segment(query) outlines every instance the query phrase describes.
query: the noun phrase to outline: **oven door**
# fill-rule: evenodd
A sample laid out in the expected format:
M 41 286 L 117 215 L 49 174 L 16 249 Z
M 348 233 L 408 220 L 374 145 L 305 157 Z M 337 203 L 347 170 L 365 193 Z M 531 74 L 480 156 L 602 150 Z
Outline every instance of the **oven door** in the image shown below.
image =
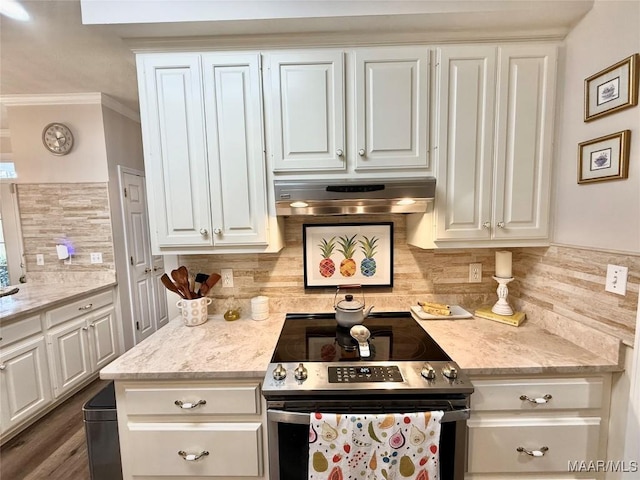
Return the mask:
M 270 480 L 300 480 L 308 478 L 308 448 L 310 414 L 315 412 L 330 413 L 365 413 L 372 414 L 400 412 L 404 413 L 443 410 L 444 415 L 441 421 L 440 456 L 440 480 L 463 480 L 466 461 L 467 431 L 466 422 L 469 417 L 468 399 L 452 400 L 421 400 L 410 402 L 359 400 L 337 400 L 326 402 L 293 401 L 289 402 L 267 402 L 268 439 Z

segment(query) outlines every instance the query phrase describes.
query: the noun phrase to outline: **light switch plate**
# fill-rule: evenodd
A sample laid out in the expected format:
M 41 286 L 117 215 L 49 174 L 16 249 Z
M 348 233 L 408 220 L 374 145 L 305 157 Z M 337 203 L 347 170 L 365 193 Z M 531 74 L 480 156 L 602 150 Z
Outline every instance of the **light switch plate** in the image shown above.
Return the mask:
M 609 292 L 621 295 L 626 295 L 626 288 L 628 272 L 628 267 L 609 264 L 607 267 L 607 272 L 605 286 L 605 290 Z
M 44 265 L 44 255 L 42 254 L 36 254 L 36 263 L 39 267 L 40 266 Z
M 98 252 L 93 252 L 91 253 L 90 254 L 90 263 L 93 264 L 103 264 L 102 253 Z

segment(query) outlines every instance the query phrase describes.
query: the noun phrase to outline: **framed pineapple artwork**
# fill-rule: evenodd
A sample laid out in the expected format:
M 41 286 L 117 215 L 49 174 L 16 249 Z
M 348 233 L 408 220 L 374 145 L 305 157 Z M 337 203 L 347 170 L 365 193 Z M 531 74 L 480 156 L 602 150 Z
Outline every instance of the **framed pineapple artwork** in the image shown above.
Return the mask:
M 362 286 L 391 287 L 393 283 L 393 222 L 377 223 L 303 224 L 304 288 L 317 287 L 332 287 L 357 284 Z

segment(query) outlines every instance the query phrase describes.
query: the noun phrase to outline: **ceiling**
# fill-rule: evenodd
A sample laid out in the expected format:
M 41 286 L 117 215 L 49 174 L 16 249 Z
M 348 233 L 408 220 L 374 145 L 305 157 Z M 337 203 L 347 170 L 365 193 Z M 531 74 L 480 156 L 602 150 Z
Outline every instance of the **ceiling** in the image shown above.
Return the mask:
M 169 45 L 223 45 L 245 46 L 253 39 L 254 45 L 265 45 L 265 38 L 287 35 L 303 45 L 310 34 L 340 33 L 343 38 L 348 35 L 366 35 L 367 40 L 375 33 L 374 41 L 383 43 L 386 35 L 406 35 L 412 32 L 428 32 L 435 38 L 446 40 L 468 36 L 479 38 L 483 35 L 496 37 L 498 32 L 512 31 L 512 37 L 525 36 L 533 29 L 546 32 L 549 38 L 562 38 L 592 7 L 593 1 L 521 1 L 515 0 L 460 2 L 458 9 L 418 15 L 336 16 L 329 18 L 282 18 L 266 20 L 250 20 L 198 21 L 174 23 L 82 25 L 80 0 L 24 0 L 23 4 L 32 17 L 31 22 L 20 22 L 0 16 L 0 96 L 98 92 L 105 93 L 129 109 L 138 112 L 137 85 L 134 54 L 131 49 L 139 46 L 163 48 Z M 461 11 L 463 5 L 467 10 L 469 4 L 487 6 L 481 11 Z M 0 120 L 0 129 L 9 128 L 4 110 Z

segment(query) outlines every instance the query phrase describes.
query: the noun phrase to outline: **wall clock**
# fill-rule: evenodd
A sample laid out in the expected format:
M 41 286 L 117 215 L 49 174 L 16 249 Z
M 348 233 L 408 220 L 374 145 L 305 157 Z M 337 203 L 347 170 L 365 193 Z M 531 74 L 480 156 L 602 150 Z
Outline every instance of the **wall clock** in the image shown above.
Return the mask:
M 51 123 L 44 128 L 42 138 L 44 146 L 54 155 L 65 155 L 69 153 L 73 146 L 74 140 L 72 132 L 66 125 L 59 123 Z

